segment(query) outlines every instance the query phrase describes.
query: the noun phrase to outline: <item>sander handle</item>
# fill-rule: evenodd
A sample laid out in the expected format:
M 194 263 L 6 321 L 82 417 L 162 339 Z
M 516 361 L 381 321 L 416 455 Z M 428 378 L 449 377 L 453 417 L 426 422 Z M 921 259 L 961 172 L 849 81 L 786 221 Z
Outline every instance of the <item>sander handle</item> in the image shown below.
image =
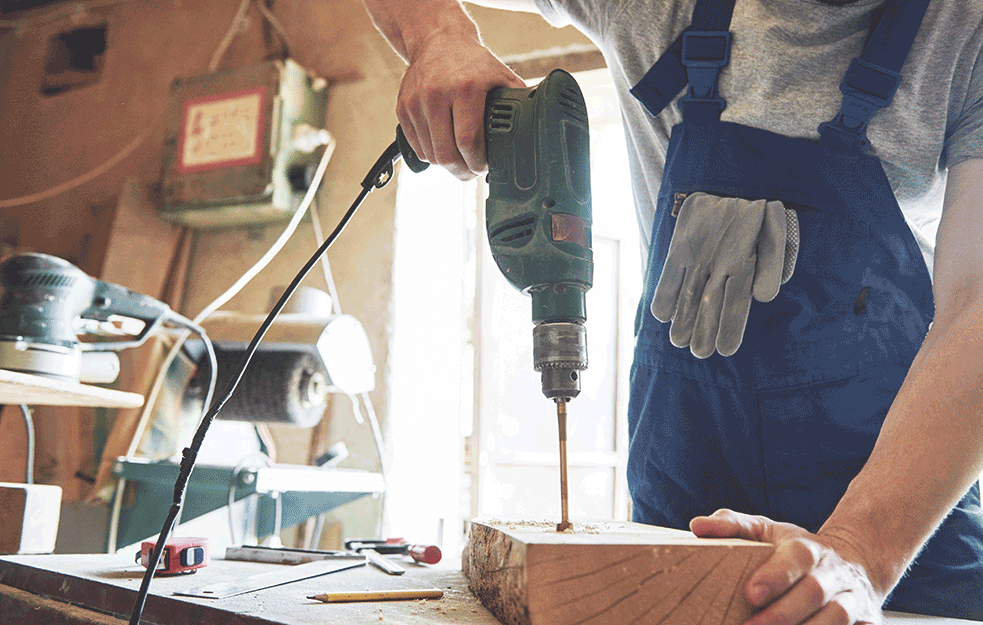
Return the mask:
M 171 313 L 169 306 L 149 296 L 138 293 L 119 285 L 94 279 L 95 286 L 91 305 L 80 314 L 83 318 L 101 321 L 107 321 L 111 315 L 117 315 L 137 319 L 149 324 L 155 323 L 159 320 L 168 317 Z
M 81 318 L 103 322 L 108 321 L 111 316 L 120 316 L 144 321 L 144 327 L 139 334 L 129 341 L 106 341 L 87 343 L 81 343 L 79 347 L 84 351 L 105 351 L 140 346 L 151 333 L 163 322 L 171 319 L 175 316 L 168 305 L 149 296 L 135 292 L 116 284 L 94 279 L 94 290 L 90 305 L 79 314 Z

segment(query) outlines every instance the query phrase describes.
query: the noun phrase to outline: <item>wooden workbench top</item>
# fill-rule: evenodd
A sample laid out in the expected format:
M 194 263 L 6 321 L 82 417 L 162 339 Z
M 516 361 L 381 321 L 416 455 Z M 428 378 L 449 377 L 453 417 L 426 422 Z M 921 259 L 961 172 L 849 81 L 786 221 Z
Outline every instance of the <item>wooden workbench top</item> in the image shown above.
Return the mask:
M 397 625 L 461 624 L 474 625 L 499 625 L 468 589 L 460 570 L 424 567 L 406 559 L 398 561 L 408 570 L 404 576 L 389 576 L 372 566 L 359 567 L 256 592 L 216 600 L 172 595 L 173 592 L 234 580 L 277 569 L 282 565 L 218 560 L 193 574 L 153 579 L 142 622 L 160 625 L 307 625 L 327 623 Z M 99 555 L 0 556 L 0 624 L 55 623 L 70 625 L 126 625 L 142 578 L 142 569 L 129 556 Z M 435 587 L 445 592 L 443 599 L 329 604 L 307 599 L 311 595 L 332 592 Z
M 173 592 L 267 572 L 280 565 L 215 560 L 193 575 L 154 579 L 142 622 L 160 625 L 307 625 L 330 623 L 388 625 L 500 625 L 468 589 L 462 573 L 454 568 L 431 568 L 401 560 L 408 572 L 402 576 L 389 576 L 369 565 L 261 591 L 215 600 L 175 596 Z M 60 625 L 126 625 L 143 572 L 127 555 L 76 555 L 0 556 L 0 625 L 32 623 L 56 623 Z M 414 588 L 429 586 L 444 591 L 443 599 L 337 604 L 325 604 L 305 598 L 310 595 L 338 591 Z M 970 621 L 887 613 L 886 625 L 969 625 Z

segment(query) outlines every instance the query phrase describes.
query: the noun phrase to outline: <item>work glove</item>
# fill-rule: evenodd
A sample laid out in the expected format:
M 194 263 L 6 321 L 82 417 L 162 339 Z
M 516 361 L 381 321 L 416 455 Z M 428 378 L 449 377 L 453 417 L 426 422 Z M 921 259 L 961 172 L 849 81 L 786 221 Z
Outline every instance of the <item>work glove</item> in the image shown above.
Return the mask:
M 669 336 L 673 346 L 688 347 L 697 358 L 707 358 L 716 351 L 725 356 L 734 355 L 742 342 L 752 298 L 767 303 L 777 296 L 779 289 L 792 275 L 798 251 L 798 222 L 794 211 L 785 209 L 782 202 L 721 197 L 698 192 L 686 197 L 678 212 L 677 221 L 664 267 L 651 304 L 652 314 L 661 322 L 671 322 Z

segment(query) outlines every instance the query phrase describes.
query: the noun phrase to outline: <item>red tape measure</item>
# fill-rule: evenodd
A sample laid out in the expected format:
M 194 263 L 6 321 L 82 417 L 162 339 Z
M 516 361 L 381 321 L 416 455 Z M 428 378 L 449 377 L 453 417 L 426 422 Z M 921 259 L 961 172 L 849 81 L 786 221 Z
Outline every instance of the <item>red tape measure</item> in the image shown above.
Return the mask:
M 175 537 L 166 541 L 161 557 L 154 575 L 172 575 L 192 573 L 199 568 L 206 566 L 210 563 L 209 539 L 202 537 Z M 141 545 L 141 550 L 136 555 L 136 562 L 147 568 L 157 541 L 144 541 Z

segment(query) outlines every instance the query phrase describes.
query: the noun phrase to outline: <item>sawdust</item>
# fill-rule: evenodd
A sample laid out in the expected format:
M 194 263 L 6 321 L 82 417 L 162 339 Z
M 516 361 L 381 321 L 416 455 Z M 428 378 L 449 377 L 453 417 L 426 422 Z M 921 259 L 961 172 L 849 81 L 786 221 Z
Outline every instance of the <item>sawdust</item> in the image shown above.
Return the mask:
M 557 523 L 549 521 L 506 521 L 494 519 L 484 522 L 490 526 L 504 528 L 510 530 L 542 530 L 544 533 L 549 532 L 567 534 L 597 534 L 601 533 L 603 526 L 599 524 L 571 522 L 571 527 L 567 528 L 560 532 L 556 531 Z

